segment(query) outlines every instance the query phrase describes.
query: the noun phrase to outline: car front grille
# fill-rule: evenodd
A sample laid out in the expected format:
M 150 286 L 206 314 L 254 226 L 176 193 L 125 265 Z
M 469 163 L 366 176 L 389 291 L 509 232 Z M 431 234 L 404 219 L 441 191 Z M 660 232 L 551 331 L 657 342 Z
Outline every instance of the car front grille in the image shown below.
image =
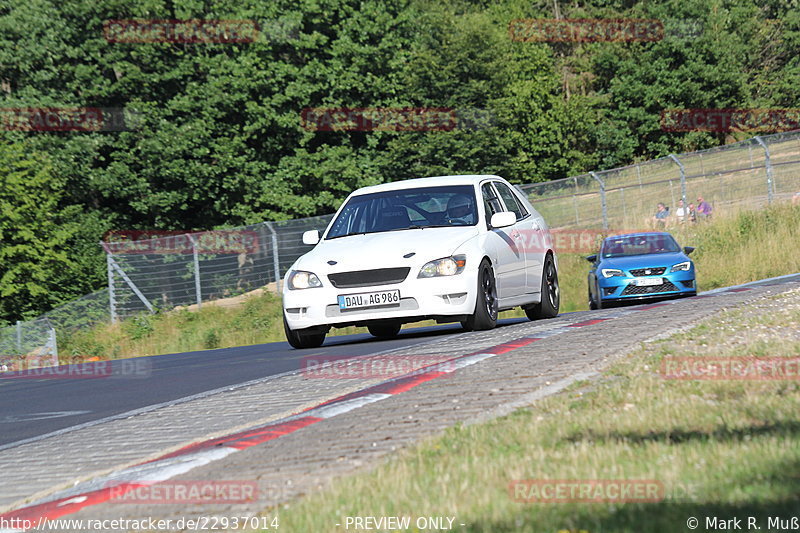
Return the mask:
M 667 267 L 651 267 L 649 268 L 643 268 L 630 270 L 630 274 L 636 277 L 654 275 L 663 275 Z
M 679 289 L 672 283 L 665 279 L 663 284 L 652 286 L 637 286 L 633 284 L 630 284 L 623 290 L 622 295 L 641 295 L 675 291 Z
M 397 268 L 389 268 L 344 272 L 333 274 L 329 274 L 328 278 L 332 285 L 337 288 L 351 288 L 390 284 L 399 283 L 405 280 L 410 271 L 410 267 L 401 267 Z

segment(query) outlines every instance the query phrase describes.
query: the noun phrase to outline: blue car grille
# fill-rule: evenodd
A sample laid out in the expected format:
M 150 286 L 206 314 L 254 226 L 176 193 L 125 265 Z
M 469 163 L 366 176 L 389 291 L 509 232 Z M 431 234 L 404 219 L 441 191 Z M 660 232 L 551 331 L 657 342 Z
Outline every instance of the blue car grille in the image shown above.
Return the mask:
M 630 274 L 636 277 L 654 275 L 663 275 L 667 267 L 650 267 L 648 268 L 644 268 L 634 269 L 630 270 Z
M 668 280 L 664 279 L 664 284 L 653 286 L 637 286 L 633 284 L 626 286 L 622 293 L 623 296 L 628 295 L 641 295 L 675 291 L 679 290 L 675 285 Z

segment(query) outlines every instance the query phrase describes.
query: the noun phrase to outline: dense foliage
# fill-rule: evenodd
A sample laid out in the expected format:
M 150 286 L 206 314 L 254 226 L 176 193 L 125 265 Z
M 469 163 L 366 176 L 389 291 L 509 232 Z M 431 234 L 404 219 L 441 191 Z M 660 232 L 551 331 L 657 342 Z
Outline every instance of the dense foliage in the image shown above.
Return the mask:
M 102 252 L 96 243 L 107 229 L 206 229 L 331 212 L 355 186 L 443 173 L 498 173 L 518 183 L 552 179 L 682 151 L 704 148 L 732 140 L 721 133 L 665 133 L 658 124 L 662 108 L 797 107 L 800 84 L 800 12 L 796 0 L 667 0 L 659 3 L 629 0 L 532 0 L 426 2 L 417 0 L 218 0 L 210 2 L 147 0 L 1 0 L 0 11 L 0 107 L 94 107 L 136 110 L 136 128 L 111 132 L 1 132 L 0 321 L 28 317 L 104 283 Z M 494 117 L 491 127 L 431 132 L 368 132 L 310 131 L 301 127 L 300 112 L 309 107 L 402 107 L 406 105 L 486 110 Z M 665 38 L 655 42 L 531 43 L 511 41 L 508 28 L 512 19 L 556 16 L 569 18 L 628 17 L 664 20 Z M 106 40 L 103 22 L 117 19 L 256 20 L 262 29 L 254 43 L 123 43 Z

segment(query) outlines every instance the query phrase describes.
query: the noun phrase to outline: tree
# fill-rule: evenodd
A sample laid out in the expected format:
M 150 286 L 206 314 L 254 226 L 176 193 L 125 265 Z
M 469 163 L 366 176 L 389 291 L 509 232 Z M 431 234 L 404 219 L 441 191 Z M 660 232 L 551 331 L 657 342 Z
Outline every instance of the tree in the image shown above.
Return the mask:
M 62 198 L 64 183 L 52 176 L 52 166 L 45 156 L 31 152 L 27 144 L 2 142 L 0 146 L 0 257 L 0 320 L 9 321 L 30 317 L 62 301 L 75 297 L 82 287 L 71 279 L 77 268 L 69 253 L 79 231 L 79 223 L 76 218 L 80 211 L 80 207 L 58 208 Z

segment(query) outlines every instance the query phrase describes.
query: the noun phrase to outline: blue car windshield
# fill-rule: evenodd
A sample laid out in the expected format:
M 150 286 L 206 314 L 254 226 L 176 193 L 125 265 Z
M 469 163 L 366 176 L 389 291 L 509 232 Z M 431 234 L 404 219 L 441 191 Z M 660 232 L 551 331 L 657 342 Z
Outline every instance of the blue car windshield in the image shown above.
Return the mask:
M 604 241 L 601 252 L 601 257 L 605 258 L 662 253 L 672 253 L 681 251 L 680 247 L 671 235 L 665 234 L 654 234 L 648 235 L 609 237 Z
M 463 226 L 475 226 L 478 221 L 478 214 L 473 186 L 468 185 L 413 188 L 380 192 L 355 196 L 350 199 L 333 222 L 326 239 L 332 239 L 352 235 L 434 227 Z

